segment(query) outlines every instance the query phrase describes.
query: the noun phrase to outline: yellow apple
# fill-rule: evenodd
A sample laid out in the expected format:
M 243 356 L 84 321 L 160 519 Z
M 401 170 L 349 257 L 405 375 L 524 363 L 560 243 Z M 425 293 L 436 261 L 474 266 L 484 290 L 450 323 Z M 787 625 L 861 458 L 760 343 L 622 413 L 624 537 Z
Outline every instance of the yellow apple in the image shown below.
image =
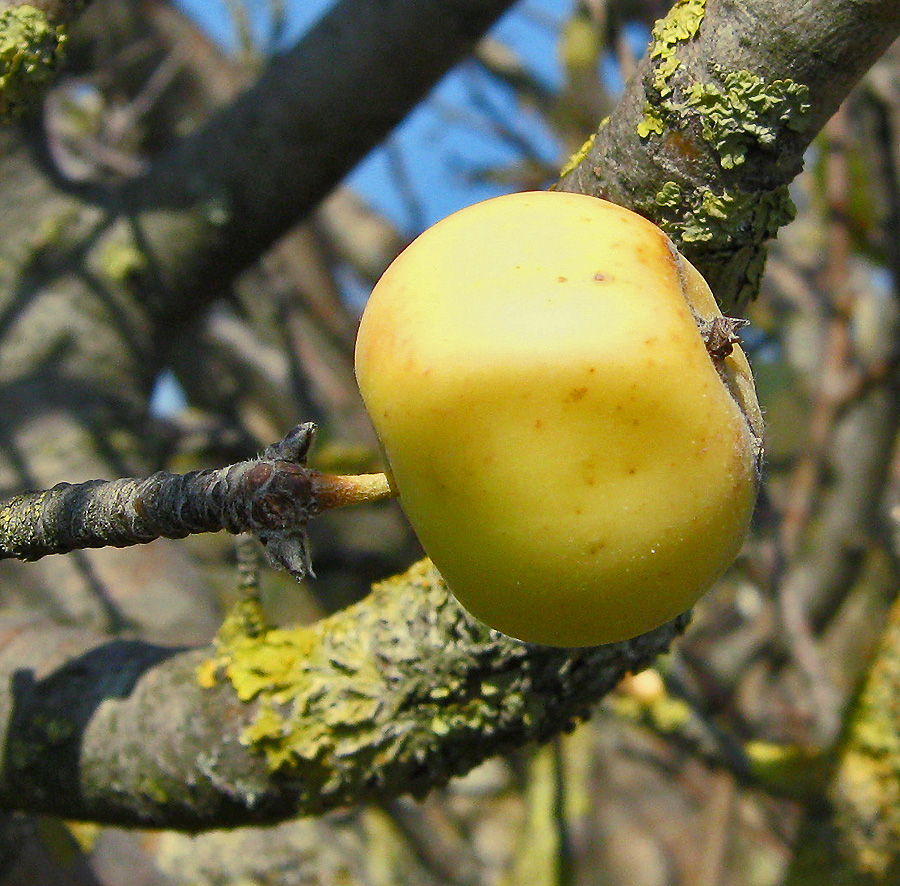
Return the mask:
M 589 196 L 557 192 L 528 192 L 492 199 L 458 211 L 423 233 L 395 260 L 375 287 L 360 323 L 355 365 L 360 389 L 385 452 L 403 507 L 423 546 L 461 604 L 489 626 L 521 640 L 560 646 L 582 646 L 621 640 L 650 630 L 691 607 L 733 561 L 744 539 L 756 496 L 761 425 L 750 369 L 741 348 L 726 344 L 714 360 L 700 331 L 721 315 L 708 286 L 659 228 L 631 211 Z

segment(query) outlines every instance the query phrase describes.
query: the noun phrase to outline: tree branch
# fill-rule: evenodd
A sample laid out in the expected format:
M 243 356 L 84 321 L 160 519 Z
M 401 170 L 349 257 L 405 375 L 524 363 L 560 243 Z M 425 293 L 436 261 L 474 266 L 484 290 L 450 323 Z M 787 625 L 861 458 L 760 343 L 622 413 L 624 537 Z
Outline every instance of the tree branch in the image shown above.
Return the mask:
M 146 543 L 161 537 L 179 539 L 192 534 L 226 530 L 231 533 L 252 532 L 262 540 L 272 561 L 299 579 L 312 573 L 306 528 L 310 517 L 332 507 L 384 498 L 394 495 L 385 474 L 337 477 L 306 469 L 305 459 L 315 437 L 315 424 L 299 424 L 282 441 L 267 448 L 261 457 L 216 470 L 195 471 L 182 476 L 162 471 L 144 479 L 96 480 L 74 485 L 63 482 L 49 490 L 18 495 L 0 505 L 0 559 L 15 558 L 34 561 L 46 555 L 107 546 L 120 547 Z
M 754 297 L 764 265 L 766 242 L 794 216 L 787 186 L 801 168 L 806 148 L 858 80 L 900 33 L 900 5 L 890 0 L 814 0 L 801 4 L 763 0 L 679 0 L 665 20 L 655 26 L 653 43 L 617 107 L 560 182 L 561 189 L 593 194 L 634 209 L 660 224 L 707 279 L 725 313 Z
M 559 733 L 580 717 L 628 671 L 639 669 L 665 649 L 687 620 L 683 619 L 629 642 L 575 651 L 525 645 L 489 630 L 468 616 L 449 594 L 433 568 L 424 560 L 403 576 L 376 587 L 368 599 L 308 628 L 272 629 L 257 637 L 225 628 L 216 648 L 182 652 L 129 641 L 106 641 L 69 630 L 0 619 L 0 736 L 5 750 L 0 768 L 0 805 L 78 819 L 160 827 L 196 829 L 265 822 L 299 814 L 312 814 L 370 798 L 386 799 L 411 792 L 419 796 L 496 753 Z
M 306 215 L 393 129 L 455 63 L 465 57 L 488 28 L 513 0 L 390 0 L 376 4 L 363 0 L 340 0 L 293 49 L 273 59 L 256 84 L 202 129 L 155 162 L 147 174 L 126 187 L 116 199 L 135 224 L 137 246 L 147 254 L 156 306 L 169 318 L 202 309 L 235 276 Z

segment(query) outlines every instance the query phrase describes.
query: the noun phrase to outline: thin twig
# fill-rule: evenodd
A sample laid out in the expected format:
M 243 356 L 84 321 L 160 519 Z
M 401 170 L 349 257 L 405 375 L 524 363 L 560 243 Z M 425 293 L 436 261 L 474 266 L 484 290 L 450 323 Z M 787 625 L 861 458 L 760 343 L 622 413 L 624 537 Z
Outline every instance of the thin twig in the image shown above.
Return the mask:
M 62 483 L 48 490 L 18 495 L 0 504 L 0 559 L 34 560 L 50 554 L 107 546 L 120 547 L 143 544 L 160 537 L 183 538 L 191 534 L 224 530 L 233 533 L 251 532 L 262 541 L 271 560 L 298 578 L 311 574 L 306 526 L 310 517 L 324 510 L 357 502 L 378 500 L 393 495 L 385 474 L 338 477 L 306 469 L 304 461 L 315 436 L 315 425 L 307 423 L 296 426 L 282 441 L 267 448 L 261 457 L 214 470 L 197 471 L 182 475 L 160 471 L 146 478 L 130 478 L 111 481 L 94 480 L 75 485 Z

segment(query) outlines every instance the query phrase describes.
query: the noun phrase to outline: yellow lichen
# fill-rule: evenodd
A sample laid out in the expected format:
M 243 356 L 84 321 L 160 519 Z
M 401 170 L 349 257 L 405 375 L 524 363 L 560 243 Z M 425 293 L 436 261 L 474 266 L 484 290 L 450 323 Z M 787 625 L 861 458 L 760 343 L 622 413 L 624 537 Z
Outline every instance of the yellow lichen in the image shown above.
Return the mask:
M 582 161 L 586 157 L 592 146 L 597 134 L 596 132 L 591 134 L 578 150 L 573 153 L 564 165 L 560 171 L 559 176 L 561 179 L 575 169 Z M 603 125 L 604 120 L 599 126 Z
M 900 843 L 900 653 L 900 605 L 895 603 L 878 657 L 858 697 L 841 751 L 840 760 L 832 787 L 832 801 L 836 809 L 835 822 L 841 835 L 844 850 L 849 854 L 857 868 L 877 878 L 883 877 L 898 864 L 897 847 Z
M 66 36 L 58 29 L 52 26 L 43 11 L 33 6 L 23 4 L 0 12 L 0 120 L 18 115 L 35 102 L 43 89 L 52 81 L 60 62 Z

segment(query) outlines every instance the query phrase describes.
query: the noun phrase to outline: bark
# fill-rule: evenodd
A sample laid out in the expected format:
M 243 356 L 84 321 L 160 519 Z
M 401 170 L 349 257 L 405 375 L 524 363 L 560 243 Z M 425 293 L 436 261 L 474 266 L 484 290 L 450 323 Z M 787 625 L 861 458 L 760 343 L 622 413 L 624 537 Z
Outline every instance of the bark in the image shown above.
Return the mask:
M 763 0 L 679 0 L 664 24 L 654 29 L 654 41 L 614 113 L 602 123 L 584 157 L 562 179 L 560 188 L 594 194 L 634 209 L 660 224 L 707 279 L 726 313 L 754 298 L 764 265 L 766 243 L 794 215 L 787 186 L 801 168 L 805 150 L 854 85 L 900 33 L 900 6 L 891 0 L 818 0 L 801 4 Z
M 638 669 L 665 649 L 685 619 L 626 643 L 574 651 L 524 645 L 487 629 L 461 610 L 430 565 L 422 562 L 404 576 L 377 587 L 367 600 L 307 628 L 269 631 L 255 637 L 226 625 L 217 647 L 183 652 L 130 641 L 107 641 L 43 624 L 3 622 L 0 661 L 0 733 L 7 751 L 0 766 L 0 805 L 70 818 L 193 830 L 269 821 L 407 793 L 421 795 L 490 756 L 558 733 L 584 714 L 629 671 Z

